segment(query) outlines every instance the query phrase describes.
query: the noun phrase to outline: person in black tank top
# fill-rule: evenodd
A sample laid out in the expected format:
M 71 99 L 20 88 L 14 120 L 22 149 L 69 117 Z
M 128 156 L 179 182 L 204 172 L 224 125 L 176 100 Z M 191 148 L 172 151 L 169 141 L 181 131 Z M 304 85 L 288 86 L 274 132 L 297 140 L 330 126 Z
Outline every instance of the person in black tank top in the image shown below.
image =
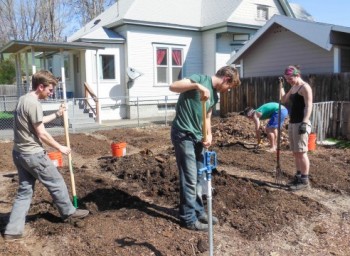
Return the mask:
M 296 173 L 294 178 L 288 185 L 289 189 L 293 191 L 310 188 L 309 173 L 310 162 L 307 154 L 308 148 L 308 137 L 311 131 L 311 127 L 310 118 L 312 110 L 312 90 L 309 84 L 301 78 L 300 67 L 291 65 L 286 68 L 284 73 L 284 77 L 288 83 L 293 87 L 286 93 L 282 83 L 281 92 L 281 101 L 284 103 L 288 103 L 289 107 L 290 120 L 288 128 L 290 147 L 293 153 L 296 167 Z

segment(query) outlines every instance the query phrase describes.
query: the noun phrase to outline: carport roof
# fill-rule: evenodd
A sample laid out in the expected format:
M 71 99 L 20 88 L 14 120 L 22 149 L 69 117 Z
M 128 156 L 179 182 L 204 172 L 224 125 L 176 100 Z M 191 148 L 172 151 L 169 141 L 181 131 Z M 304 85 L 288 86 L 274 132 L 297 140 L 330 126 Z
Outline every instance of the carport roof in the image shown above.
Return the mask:
M 23 41 L 22 41 L 15 40 L 11 41 L 0 49 L 0 53 L 16 53 L 21 52 L 32 47 L 33 47 L 36 52 L 42 52 L 60 50 L 91 50 L 104 49 L 104 47 L 89 43 L 81 42 L 43 42 Z

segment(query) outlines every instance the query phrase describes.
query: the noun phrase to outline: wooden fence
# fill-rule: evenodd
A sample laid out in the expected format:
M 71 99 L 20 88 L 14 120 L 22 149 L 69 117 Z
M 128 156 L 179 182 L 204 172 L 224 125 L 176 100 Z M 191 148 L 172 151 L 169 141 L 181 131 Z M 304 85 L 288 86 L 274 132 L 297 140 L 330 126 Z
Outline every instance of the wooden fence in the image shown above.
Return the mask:
M 250 106 L 255 108 L 267 102 L 278 102 L 279 98 L 279 84 L 278 77 L 255 77 L 251 78 L 245 78 L 241 79 L 242 83 L 240 87 L 233 89 L 229 92 L 220 95 L 220 115 L 225 117 L 227 113 L 234 112 L 238 112 L 244 110 L 245 107 Z M 309 83 L 313 91 L 313 102 L 340 101 L 350 101 L 350 73 L 341 73 L 337 74 L 324 74 L 303 76 L 304 80 Z M 290 85 L 286 84 L 285 85 L 286 92 L 290 89 Z
M 321 141 L 328 137 L 342 137 L 350 139 L 350 73 L 341 73 L 337 74 L 308 75 L 302 79 L 308 82 L 312 88 L 313 94 L 313 107 L 312 120 L 314 130 L 317 131 L 317 139 Z M 224 117 L 231 112 L 241 112 L 245 107 L 250 106 L 256 108 L 265 103 L 270 102 L 279 102 L 279 84 L 278 77 L 255 77 L 253 78 L 243 78 L 241 86 L 226 93 L 220 95 L 220 116 Z M 285 90 L 288 91 L 291 87 L 285 83 Z

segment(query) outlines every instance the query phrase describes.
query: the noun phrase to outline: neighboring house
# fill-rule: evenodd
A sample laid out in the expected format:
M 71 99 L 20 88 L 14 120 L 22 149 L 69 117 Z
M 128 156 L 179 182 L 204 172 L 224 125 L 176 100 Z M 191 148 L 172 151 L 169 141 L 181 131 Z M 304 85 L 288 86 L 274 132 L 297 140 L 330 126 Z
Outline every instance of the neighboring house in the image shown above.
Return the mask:
M 87 44 L 86 48 L 72 50 L 57 46 L 61 54 L 45 55 L 41 56 L 45 67 L 49 68 L 58 76 L 62 76 L 56 70 L 65 70 L 63 80 L 68 92 L 76 98 L 84 97 L 83 83 L 87 82 L 100 100 L 101 104 L 100 120 L 128 118 L 135 118 L 137 114 L 135 100 L 149 100 L 148 104 L 142 105 L 143 117 L 158 115 L 164 111 L 164 102 L 157 105 L 157 100 L 164 99 L 165 94 L 169 96 L 169 101 L 175 104 L 177 95 L 169 91 L 169 85 L 174 81 L 185 77 L 193 73 L 201 73 L 213 75 L 218 68 L 225 65 L 229 58 L 240 52 L 240 48 L 274 15 L 296 17 L 287 0 L 160 0 L 118 0 L 115 4 L 68 38 L 67 47 L 76 44 L 80 45 Z M 61 61 L 54 61 L 58 55 Z M 95 44 L 96 48 L 90 47 Z
M 276 15 L 269 20 L 262 28 L 258 30 L 254 37 L 241 48 L 240 51 L 231 57 L 227 64 L 235 64 L 240 66 L 241 77 L 278 76 L 282 74 L 286 66 L 296 64 L 300 65 L 303 74 L 335 73 L 344 72 L 350 72 L 350 28 L 336 25 L 328 24 Z

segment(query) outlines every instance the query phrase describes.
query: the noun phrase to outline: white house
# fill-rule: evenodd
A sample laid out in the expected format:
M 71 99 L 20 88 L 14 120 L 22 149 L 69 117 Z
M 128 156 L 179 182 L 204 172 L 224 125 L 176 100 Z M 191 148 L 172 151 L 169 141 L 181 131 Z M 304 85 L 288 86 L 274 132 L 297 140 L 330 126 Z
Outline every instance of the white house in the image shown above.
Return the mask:
M 168 88 L 172 82 L 194 73 L 201 73 L 212 75 L 232 57 L 273 15 L 296 17 L 287 0 L 160 0 L 118 0 L 115 4 L 69 37 L 66 46 L 77 44 L 86 44 L 87 48 L 77 49 L 59 48 L 61 61 L 57 68 L 53 59 L 49 65 L 50 57 L 44 58 L 45 67 L 49 67 L 53 72 L 65 70 L 63 78 L 67 92 L 76 98 L 84 97 L 84 81 L 88 84 L 100 102 L 100 120 L 104 120 L 128 118 L 133 119 L 136 115 L 136 101 L 142 100 L 143 117 L 161 114 L 164 109 L 164 99 L 175 104 L 177 95 L 170 92 Z M 5 48 L 0 52 L 9 52 L 9 48 Z M 21 47 L 21 50 L 13 53 L 28 51 Z M 32 52 L 36 49 L 32 45 Z M 51 58 L 56 58 L 54 53 Z

